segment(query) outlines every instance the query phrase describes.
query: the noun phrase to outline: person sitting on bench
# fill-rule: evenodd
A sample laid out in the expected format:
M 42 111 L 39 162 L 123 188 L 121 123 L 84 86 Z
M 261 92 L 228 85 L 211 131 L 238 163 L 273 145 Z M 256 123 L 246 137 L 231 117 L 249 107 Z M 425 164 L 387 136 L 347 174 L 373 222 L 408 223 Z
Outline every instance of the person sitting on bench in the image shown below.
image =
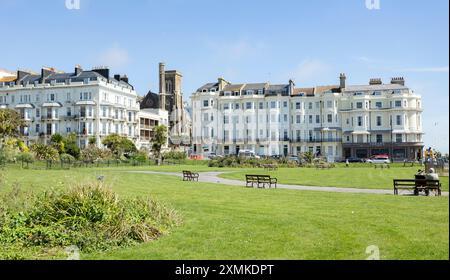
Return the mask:
M 439 181 L 440 179 L 439 180 L 439 175 L 436 173 L 434 168 L 430 168 L 428 173 L 426 175 L 426 179 L 429 180 L 434 180 Z

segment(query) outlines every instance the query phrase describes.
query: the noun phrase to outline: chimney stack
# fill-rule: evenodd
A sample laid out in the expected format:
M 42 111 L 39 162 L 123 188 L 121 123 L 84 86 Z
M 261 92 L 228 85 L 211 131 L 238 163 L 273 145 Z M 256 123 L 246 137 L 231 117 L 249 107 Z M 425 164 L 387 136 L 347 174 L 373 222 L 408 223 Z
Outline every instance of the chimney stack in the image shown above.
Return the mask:
M 166 109 L 166 95 L 165 97 L 166 91 L 166 83 L 165 68 L 165 64 L 163 63 L 159 63 L 159 82 L 160 104 L 160 108 L 164 110 Z
M 382 85 L 382 80 L 379 78 L 372 78 L 374 79 L 370 79 L 369 85 Z
M 47 67 L 43 67 L 41 70 L 41 78 L 40 80 L 41 84 L 45 84 L 45 79 L 49 77 L 51 74 L 55 73 L 54 69 L 52 68 Z
M 110 78 L 110 71 L 108 67 L 104 66 L 99 66 L 101 67 L 97 67 L 92 70 L 92 71 L 97 73 L 104 77 L 105 78 L 109 80 Z
M 165 63 L 159 63 L 159 73 L 160 81 L 159 85 L 160 87 L 160 91 L 159 89 L 160 94 L 165 94 L 166 92 L 166 85 L 165 68 Z
M 402 77 L 394 77 L 393 79 L 392 77 L 391 84 L 395 84 L 405 86 L 405 79 Z
M 80 65 L 76 65 L 75 68 L 75 76 L 76 76 L 80 75 L 83 71 L 82 67 Z
M 226 86 L 230 84 L 230 83 L 225 80 L 225 79 L 221 77 L 219 78 L 218 79 L 219 91 L 222 91 L 225 87 Z
M 30 73 L 25 71 L 19 70 L 18 69 L 17 74 L 16 85 L 19 85 L 23 78 L 27 77 L 25 76 L 32 74 Z
M 126 83 L 129 83 L 129 79 L 127 75 L 125 75 L 121 77 L 120 80 Z
M 340 89 L 342 89 L 346 88 L 346 75 L 345 73 L 341 73 L 340 76 Z

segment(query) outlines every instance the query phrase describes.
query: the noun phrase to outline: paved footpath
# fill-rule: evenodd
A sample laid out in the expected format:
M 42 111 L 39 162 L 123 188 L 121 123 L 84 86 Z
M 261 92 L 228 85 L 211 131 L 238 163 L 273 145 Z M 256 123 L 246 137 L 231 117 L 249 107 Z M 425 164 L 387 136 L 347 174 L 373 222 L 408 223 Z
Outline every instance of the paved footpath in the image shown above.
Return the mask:
M 330 187 L 304 186 L 296 185 L 292 185 L 278 184 L 278 188 L 285 189 L 307 191 L 336 192 L 334 193 L 361 193 L 370 194 L 389 195 L 393 195 L 393 190 L 369 189 L 348 188 Z M 246 183 L 243 181 L 220 178 L 220 175 L 227 172 L 204 172 L 200 173 L 199 182 L 218 184 L 233 186 L 243 187 Z M 184 176 L 180 173 L 170 172 L 144 171 L 129 171 L 128 173 L 150 174 L 159 175 L 176 176 L 181 178 Z M 449 196 L 449 192 L 443 192 L 442 195 L 445 196 Z

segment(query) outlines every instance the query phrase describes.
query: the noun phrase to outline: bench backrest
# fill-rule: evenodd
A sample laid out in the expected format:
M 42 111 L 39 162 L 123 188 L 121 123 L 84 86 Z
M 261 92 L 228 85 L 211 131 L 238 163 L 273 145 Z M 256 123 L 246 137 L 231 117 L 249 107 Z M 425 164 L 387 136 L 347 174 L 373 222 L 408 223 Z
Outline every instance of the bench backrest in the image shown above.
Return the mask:
M 271 176 L 265 175 L 259 175 L 258 178 L 259 181 L 264 181 L 262 182 L 269 181 L 271 180 Z
M 257 175 L 246 175 L 247 182 L 248 181 L 255 180 L 256 182 L 257 178 Z
M 256 180 L 254 181 L 261 180 L 270 180 L 271 178 L 271 176 L 267 175 L 246 175 L 247 180 Z

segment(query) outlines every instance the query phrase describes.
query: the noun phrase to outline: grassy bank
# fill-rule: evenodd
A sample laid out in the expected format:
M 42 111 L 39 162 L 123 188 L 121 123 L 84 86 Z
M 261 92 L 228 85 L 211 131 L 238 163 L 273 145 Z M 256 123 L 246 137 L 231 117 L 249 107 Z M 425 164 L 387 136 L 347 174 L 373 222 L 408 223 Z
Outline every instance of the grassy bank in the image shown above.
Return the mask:
M 131 174 L 119 169 L 76 169 L 68 171 L 58 171 L 7 169 L 2 172 L 6 181 L 0 191 L 6 191 L 14 185 L 38 191 L 54 186 L 65 188 L 75 182 L 91 181 L 101 174 L 120 196 L 150 196 L 176 209 L 183 219 L 183 224 L 171 234 L 156 241 L 128 248 L 101 253 L 82 254 L 83 259 L 366 259 L 365 250 L 369 245 L 379 246 L 382 259 L 448 259 L 449 237 L 449 211 L 448 198 L 424 197 L 402 197 L 371 195 L 306 192 L 286 190 L 258 190 L 199 183 L 182 182 L 177 178 L 163 175 Z M 176 171 L 184 167 L 152 167 L 153 170 Z M 279 170 L 285 174 L 295 170 Z M 297 172 L 307 172 L 301 169 Z

